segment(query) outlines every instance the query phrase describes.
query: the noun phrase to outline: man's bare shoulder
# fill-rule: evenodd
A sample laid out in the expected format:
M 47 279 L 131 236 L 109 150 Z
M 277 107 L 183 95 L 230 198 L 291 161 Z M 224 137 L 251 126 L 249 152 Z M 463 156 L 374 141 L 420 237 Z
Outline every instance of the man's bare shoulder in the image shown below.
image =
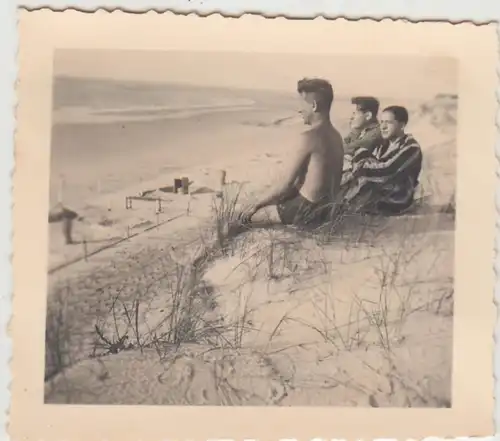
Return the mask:
M 336 127 L 332 125 L 331 128 L 333 136 L 335 139 L 339 144 L 343 144 L 343 138 L 340 132 Z
M 331 124 L 306 130 L 303 132 L 302 143 L 304 149 L 308 149 L 310 153 L 317 151 L 321 151 L 325 148 L 343 149 L 343 140 L 340 132 L 332 125 Z
M 307 129 L 300 132 L 298 137 L 297 144 L 297 149 L 303 151 L 311 151 L 314 147 L 316 143 L 317 137 L 317 133 L 315 129 Z

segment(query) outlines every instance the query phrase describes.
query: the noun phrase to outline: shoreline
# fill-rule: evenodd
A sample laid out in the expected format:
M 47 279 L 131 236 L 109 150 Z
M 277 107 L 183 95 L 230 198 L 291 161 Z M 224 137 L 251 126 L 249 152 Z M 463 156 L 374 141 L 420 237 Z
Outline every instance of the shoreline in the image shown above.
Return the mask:
M 240 139 L 240 149 L 228 154 L 222 162 L 219 157 L 212 162 L 206 161 L 202 167 L 194 165 L 167 170 L 150 179 L 137 180 L 93 196 L 87 190 L 88 198 L 81 197 L 72 204 L 70 198 L 65 204 L 84 218 L 84 222 L 74 222 L 74 235 L 77 241 L 85 240 L 89 254 L 99 248 L 108 246 L 146 228 L 151 228 L 167 219 L 181 216 L 202 219 L 211 216 L 212 201 L 219 188 L 219 170 L 226 170 L 227 184 L 235 186 L 241 186 L 249 198 L 258 189 L 263 190 L 270 184 L 269 175 L 270 166 L 274 173 L 281 165 L 288 141 L 300 127 L 284 126 L 242 128 L 252 137 L 240 137 L 241 132 L 231 135 Z M 83 253 L 82 245 L 65 246 L 62 242 L 59 224 L 51 224 L 49 236 L 49 266 L 51 270 L 67 261 L 79 258 Z M 173 185 L 174 178 L 187 176 L 191 182 L 189 195 L 174 194 L 167 188 Z M 153 191 L 152 201 L 132 201 L 132 209 L 125 209 L 125 199 L 129 196 L 136 196 L 146 191 Z M 162 213 L 155 214 L 155 198 L 162 198 Z M 106 243 L 93 243 L 104 240 Z M 174 223 L 182 222 L 182 218 Z
M 256 229 L 232 238 L 227 227 L 232 211 L 214 210 L 220 169 L 227 170 L 227 191 L 242 192 L 242 198 L 264 188 L 276 174 L 299 127 L 294 124 L 255 126 L 255 121 L 248 131 L 236 129 L 226 138 L 219 132 L 213 135 L 212 142 L 238 142 L 233 155 L 214 155 L 219 160 L 203 167 L 192 165 L 142 183 L 134 182 L 113 193 L 110 208 L 105 194 L 87 204 L 90 222 L 79 234 L 122 234 L 122 243 L 48 276 L 47 352 L 58 353 L 51 333 L 67 331 L 70 366 L 45 382 L 45 402 L 115 404 L 119 403 L 176 404 L 225 404 L 225 394 L 212 385 L 212 364 L 203 354 L 221 352 L 230 364 L 224 366 L 235 385 L 256 379 L 259 385 L 241 386 L 251 399 L 230 398 L 241 404 L 306 405 L 355 405 L 377 403 L 377 407 L 391 406 L 449 407 L 451 402 L 451 354 L 453 311 L 454 217 L 443 213 L 411 216 L 359 225 L 349 221 L 349 229 L 337 239 L 304 237 L 289 229 Z M 446 175 L 454 145 L 452 136 L 444 143 L 430 127 L 423 141 L 432 161 L 427 163 L 426 178 L 445 175 L 443 192 L 453 190 L 454 174 Z M 124 209 L 124 197 L 146 189 L 165 199 L 164 212 L 154 218 L 155 203 L 134 201 L 132 209 Z M 161 189 L 181 173 L 193 181 L 191 195 L 174 194 Z M 58 237 L 51 232 L 50 240 L 55 257 L 68 260 L 69 248 L 53 243 Z M 377 270 L 398 275 L 397 283 L 389 289 L 379 278 Z M 151 394 L 147 385 L 166 372 L 174 372 L 157 383 L 158 394 Z M 396 394 L 384 392 L 387 375 L 398 385 Z M 190 398 L 178 394 L 179 379 L 191 388 Z M 105 367 L 110 377 L 105 384 L 92 372 Z M 363 391 L 349 383 L 351 372 L 364 382 Z M 58 311 L 65 311 L 68 329 L 60 329 Z M 123 240 L 124 229 L 136 224 L 135 236 Z M 398 377 L 423 387 L 416 392 L 398 381 Z M 89 229 L 104 218 L 110 222 L 98 232 Z M 154 223 L 176 215 L 182 216 L 161 226 Z M 407 364 L 410 349 L 419 363 Z M 428 120 L 416 120 L 423 129 Z M 50 356 L 46 374 L 51 375 Z M 137 377 L 136 369 L 147 374 Z M 318 316 L 318 305 L 325 310 Z M 399 370 L 393 379 L 394 365 Z
M 74 184 L 63 181 L 63 203 L 86 219 L 84 224 L 76 223 L 75 232 L 78 240 L 86 241 L 88 250 L 84 251 L 81 246 L 64 246 L 59 239 L 59 225 L 49 227 L 49 268 L 57 267 L 67 260 L 74 260 L 86 252 L 90 253 L 139 231 L 191 211 L 193 216 L 206 217 L 210 212 L 212 199 L 218 188 L 218 170 L 226 170 L 228 182 L 239 182 L 251 193 L 264 190 L 272 182 L 287 154 L 287 148 L 303 127 L 294 119 L 280 119 L 281 112 L 270 110 L 264 112 L 234 112 L 228 120 L 220 115 L 205 116 L 199 120 L 170 121 L 166 124 L 160 121 L 137 122 L 129 124 L 114 122 L 105 127 L 94 124 L 92 136 L 84 131 L 85 136 L 79 136 L 81 127 L 75 132 L 70 130 L 63 138 L 55 134 L 54 141 L 70 146 L 69 156 L 75 165 L 69 170 Z M 436 131 L 429 143 L 417 136 L 424 150 L 427 173 L 433 168 L 448 177 L 443 188 L 435 188 L 435 183 L 430 182 L 427 191 L 439 196 L 438 191 L 449 192 L 454 180 L 452 174 L 454 167 L 445 165 L 449 160 L 448 149 L 454 149 L 453 136 Z M 125 209 L 125 197 L 138 195 L 146 191 L 154 191 L 156 196 L 162 199 L 162 213 L 155 215 L 155 202 L 136 201 L 132 210 Z M 187 176 L 192 182 L 190 196 L 179 195 L 157 190 L 173 185 L 173 179 Z M 53 155 L 50 200 L 51 207 L 57 200 L 57 171 L 64 165 Z M 163 144 L 166 139 L 173 146 L 185 146 L 174 165 Z M 145 139 L 149 144 L 148 150 L 140 149 L 141 162 L 131 160 L 125 153 L 127 149 L 132 152 L 141 147 Z M 93 147 L 105 154 L 97 164 L 93 159 L 92 152 L 85 147 L 96 140 L 100 142 Z M 428 126 L 424 116 L 418 115 L 414 123 L 421 133 Z M 176 139 L 168 136 L 172 128 L 179 128 L 179 123 L 182 130 Z M 158 156 L 170 162 L 168 166 L 159 167 Z M 89 168 L 81 165 L 90 160 L 92 175 L 88 173 Z M 205 133 L 202 139 L 207 147 L 200 146 L 200 132 Z M 434 157 L 431 165 L 426 150 Z M 66 144 L 72 142 L 76 137 L 78 144 Z
M 250 160 L 257 154 L 265 150 L 272 154 L 282 142 L 272 132 L 286 122 L 288 115 L 283 112 L 270 111 L 266 112 L 245 110 L 227 115 L 215 114 L 189 119 L 136 121 L 128 123 L 115 121 L 104 124 L 80 125 L 65 124 L 53 127 L 52 140 L 50 199 L 52 204 L 57 198 L 58 186 L 62 180 L 64 187 L 64 197 L 70 203 L 78 202 L 80 206 L 98 196 L 100 192 L 111 193 L 124 187 L 140 185 L 144 182 L 157 179 L 163 174 L 168 175 L 168 171 L 213 166 L 217 162 L 231 162 L 243 156 Z M 278 146 L 267 141 L 268 133 Z M 100 159 L 96 162 L 93 152 L 98 152 Z M 288 139 L 286 132 L 282 135 Z

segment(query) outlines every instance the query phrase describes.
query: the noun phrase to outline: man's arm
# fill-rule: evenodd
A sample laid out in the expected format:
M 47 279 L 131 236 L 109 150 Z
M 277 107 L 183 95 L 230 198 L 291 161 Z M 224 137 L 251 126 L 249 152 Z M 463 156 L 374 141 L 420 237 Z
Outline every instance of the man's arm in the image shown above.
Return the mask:
M 358 149 L 362 148 L 367 150 L 371 152 L 381 141 L 380 131 L 376 128 L 366 132 L 363 137 L 355 139 L 351 138 L 345 138 L 344 153 L 346 155 L 352 156 Z
M 422 154 L 420 146 L 414 141 L 406 145 L 397 153 L 385 160 L 379 160 L 372 156 L 367 157 L 359 161 L 359 165 L 355 171 L 356 175 L 372 180 L 376 180 L 378 182 L 382 182 L 391 179 L 396 175 L 404 172 L 410 167 L 422 161 Z
M 345 144 L 351 143 L 352 142 L 358 138 L 361 132 L 359 129 L 351 129 L 351 130 L 348 134 L 343 140 Z
M 296 188 L 297 183 L 303 182 L 309 161 L 311 152 L 310 142 L 307 135 L 302 135 L 296 148 L 291 153 L 291 157 L 285 169 L 283 176 L 271 193 L 256 204 L 256 211 L 271 205 L 279 204 L 282 200 L 287 198 L 291 193 L 296 191 L 297 187 Z

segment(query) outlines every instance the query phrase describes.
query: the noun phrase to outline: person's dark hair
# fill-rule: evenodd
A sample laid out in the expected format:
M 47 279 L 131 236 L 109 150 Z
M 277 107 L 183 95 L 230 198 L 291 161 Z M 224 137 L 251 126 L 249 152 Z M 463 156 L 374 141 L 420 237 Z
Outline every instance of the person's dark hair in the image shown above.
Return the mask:
M 380 105 L 379 100 L 373 97 L 367 96 L 359 96 L 351 98 L 351 103 L 356 106 L 360 110 L 363 112 L 371 112 L 373 117 L 376 118 L 379 111 L 379 107 Z
M 383 111 L 392 113 L 397 121 L 404 124 L 407 124 L 409 120 L 409 116 L 408 112 L 406 108 L 402 106 L 398 106 L 394 105 L 395 106 L 390 106 L 385 108 Z
M 324 79 L 318 78 L 304 78 L 299 80 L 297 84 L 297 92 L 300 94 L 304 93 L 313 95 L 316 102 L 319 110 L 329 111 L 331 107 L 333 101 L 334 95 L 332 86 L 330 82 Z

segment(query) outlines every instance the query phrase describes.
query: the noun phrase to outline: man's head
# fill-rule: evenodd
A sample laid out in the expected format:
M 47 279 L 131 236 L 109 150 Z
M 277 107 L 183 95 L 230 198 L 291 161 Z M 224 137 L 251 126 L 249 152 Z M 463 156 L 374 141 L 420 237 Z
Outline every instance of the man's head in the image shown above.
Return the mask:
M 329 117 L 329 115 L 334 96 L 333 89 L 330 83 L 326 80 L 318 78 L 305 78 L 298 81 L 297 86 L 297 90 L 302 98 L 302 106 L 300 112 L 306 124 L 311 124 L 316 116 Z
M 355 107 L 352 114 L 350 122 L 352 128 L 357 129 L 363 129 L 366 125 L 375 120 L 376 120 L 379 109 L 379 102 L 376 98 L 372 97 L 364 96 L 359 96 L 351 99 L 351 102 Z
M 400 137 L 404 134 L 404 130 L 408 122 L 409 118 L 408 112 L 406 108 L 401 106 L 389 106 L 384 109 L 381 115 L 380 122 L 380 127 L 382 138 L 390 140 Z

